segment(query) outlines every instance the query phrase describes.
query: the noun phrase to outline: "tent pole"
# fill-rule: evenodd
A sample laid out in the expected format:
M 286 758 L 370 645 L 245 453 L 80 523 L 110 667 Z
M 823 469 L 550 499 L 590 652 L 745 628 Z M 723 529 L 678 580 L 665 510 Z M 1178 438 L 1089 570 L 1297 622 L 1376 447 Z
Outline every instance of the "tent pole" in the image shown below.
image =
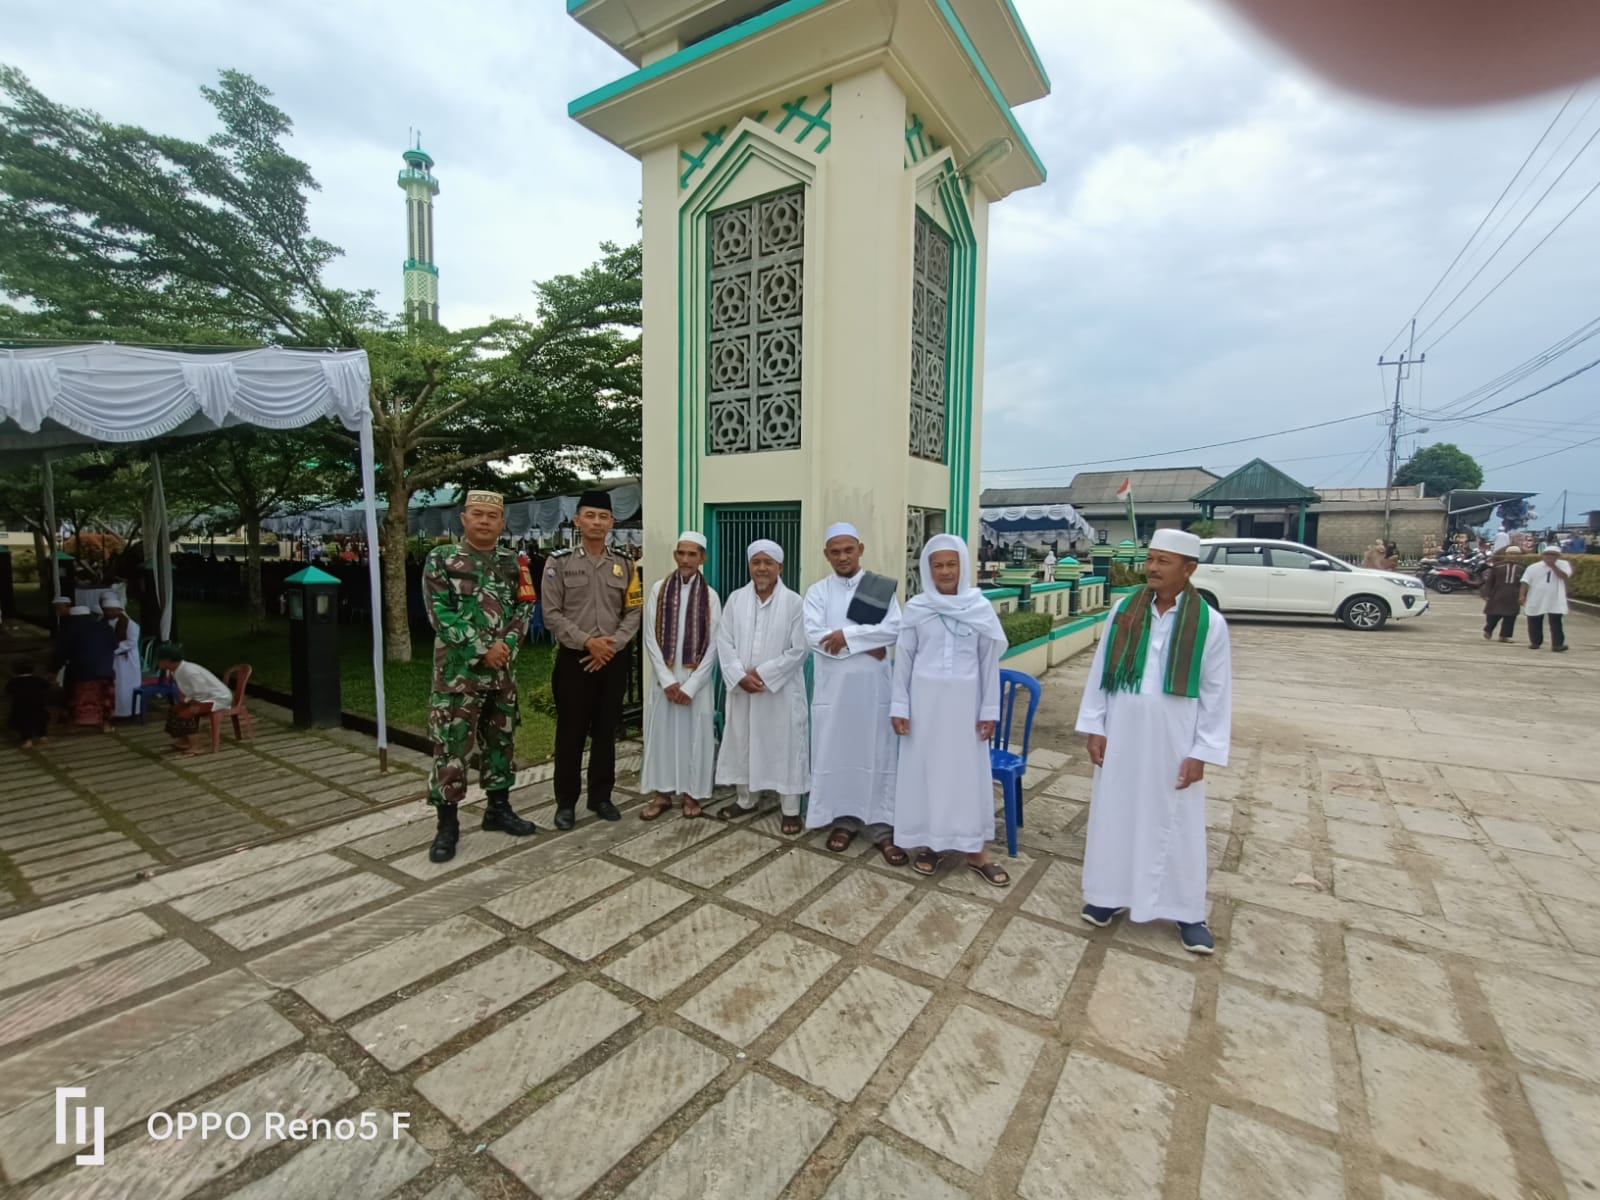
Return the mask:
M 170 641 L 173 621 L 173 573 L 170 544 L 170 525 L 165 502 L 164 485 L 158 452 L 151 453 L 152 478 L 151 506 L 153 531 L 155 539 L 154 547 L 147 545 L 147 554 L 152 552 L 160 612 L 158 628 L 162 642 Z
M 42 467 L 43 513 L 47 554 L 49 559 L 49 572 L 47 577 L 41 572 L 41 581 L 48 579 L 47 605 L 51 604 L 61 593 L 58 554 L 58 529 L 55 512 L 53 474 L 49 453 L 45 452 L 41 455 Z
M 375 476 L 375 452 L 370 411 L 364 417 L 360 432 L 360 451 L 363 486 L 363 502 L 368 553 L 373 668 L 378 751 L 380 772 L 388 771 L 388 753 L 384 669 L 383 621 L 380 550 L 374 492 Z

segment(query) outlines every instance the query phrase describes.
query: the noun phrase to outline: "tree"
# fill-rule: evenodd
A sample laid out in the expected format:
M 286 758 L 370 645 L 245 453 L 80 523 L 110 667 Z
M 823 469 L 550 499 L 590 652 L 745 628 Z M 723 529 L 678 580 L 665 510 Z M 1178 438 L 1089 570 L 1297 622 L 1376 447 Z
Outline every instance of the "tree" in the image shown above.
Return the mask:
M 1396 485 L 1407 486 L 1423 483 L 1429 495 L 1441 496 L 1453 490 L 1480 487 L 1483 481 L 1483 470 L 1474 459 L 1452 443 L 1439 443 L 1418 450 L 1397 472 L 1394 479 Z

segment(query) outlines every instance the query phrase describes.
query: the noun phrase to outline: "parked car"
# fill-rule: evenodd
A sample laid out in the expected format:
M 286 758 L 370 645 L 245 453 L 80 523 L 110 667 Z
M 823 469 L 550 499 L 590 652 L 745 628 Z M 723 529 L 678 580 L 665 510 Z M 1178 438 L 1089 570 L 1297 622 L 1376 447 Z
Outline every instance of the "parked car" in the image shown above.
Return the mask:
M 1203 598 L 1223 613 L 1255 613 L 1285 615 L 1323 615 L 1338 619 L 1351 629 L 1368 631 L 1381 629 L 1388 620 L 1417 616 L 1428 610 L 1428 596 L 1419 579 L 1394 572 L 1356 567 L 1316 549 L 1293 542 L 1268 539 L 1222 538 L 1203 540 L 1200 561 L 1192 582 Z

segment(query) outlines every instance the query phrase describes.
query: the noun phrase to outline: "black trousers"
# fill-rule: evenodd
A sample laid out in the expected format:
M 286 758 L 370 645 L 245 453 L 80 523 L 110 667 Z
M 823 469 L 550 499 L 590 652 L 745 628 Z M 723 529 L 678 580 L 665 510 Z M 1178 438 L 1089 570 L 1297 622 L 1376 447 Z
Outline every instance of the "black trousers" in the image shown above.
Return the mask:
M 557 709 L 554 788 L 558 807 L 575 808 L 582 791 L 582 760 L 586 740 L 590 751 L 587 782 L 589 808 L 610 800 L 616 779 L 615 746 L 628 679 L 628 652 L 623 648 L 602 670 L 586 673 L 581 664 L 585 652 L 559 647 L 553 671 L 552 690 Z
M 1497 624 L 1500 628 L 1500 635 L 1502 639 L 1508 640 L 1514 637 L 1517 618 L 1517 613 L 1506 615 L 1487 615 L 1484 630 L 1486 635 L 1493 633 Z
M 1563 616 L 1559 614 L 1551 614 L 1547 616 L 1528 616 L 1528 623 L 1530 643 L 1535 649 L 1541 647 L 1544 639 L 1544 626 L 1547 618 L 1550 624 L 1551 638 L 1554 646 L 1559 648 L 1565 645 Z

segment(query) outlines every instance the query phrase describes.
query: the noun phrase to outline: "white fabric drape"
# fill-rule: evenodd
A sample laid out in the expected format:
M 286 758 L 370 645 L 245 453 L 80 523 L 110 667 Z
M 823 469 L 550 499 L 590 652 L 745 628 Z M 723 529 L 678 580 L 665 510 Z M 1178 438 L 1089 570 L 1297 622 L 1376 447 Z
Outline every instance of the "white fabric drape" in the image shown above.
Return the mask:
M 58 555 L 58 527 L 55 514 L 53 472 L 49 455 L 45 453 L 42 457 L 42 474 L 44 533 L 47 555 L 49 562 L 48 574 L 40 577 L 47 581 L 47 603 L 61 594 Z
M 377 743 L 381 759 L 386 767 L 388 741 L 387 737 L 383 641 L 383 610 L 378 528 L 374 493 L 375 475 L 375 453 L 370 410 L 364 404 L 360 435 L 360 453 L 362 468 L 364 509 L 368 553 L 373 675 L 377 724 Z

